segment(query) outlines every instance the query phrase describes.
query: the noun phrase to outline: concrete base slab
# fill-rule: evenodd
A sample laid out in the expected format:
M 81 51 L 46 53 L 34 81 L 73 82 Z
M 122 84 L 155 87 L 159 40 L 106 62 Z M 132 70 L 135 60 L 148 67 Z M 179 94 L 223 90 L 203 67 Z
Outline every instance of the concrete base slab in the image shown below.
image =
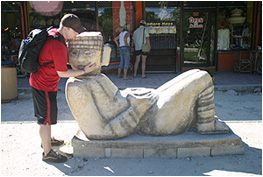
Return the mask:
M 117 140 L 96 140 L 88 139 L 82 131 L 78 130 L 77 134 L 72 138 L 73 153 L 75 157 L 87 157 L 110 158 L 179 158 L 184 157 L 207 156 L 225 155 L 236 154 L 244 154 L 244 149 L 243 144 L 241 138 L 236 135 L 232 132 L 227 134 L 213 135 L 202 135 L 195 132 L 189 131 L 185 133 L 180 135 L 170 136 L 148 136 L 136 134 L 131 135 L 125 138 Z

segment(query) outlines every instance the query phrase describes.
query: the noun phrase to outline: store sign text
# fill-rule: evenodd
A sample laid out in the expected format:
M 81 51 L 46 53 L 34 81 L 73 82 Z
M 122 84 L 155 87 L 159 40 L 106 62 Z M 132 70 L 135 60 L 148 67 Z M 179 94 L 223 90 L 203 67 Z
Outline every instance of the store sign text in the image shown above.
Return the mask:
M 190 22 L 189 27 L 190 28 L 203 28 L 203 22 L 204 22 L 203 18 L 196 18 L 190 17 L 189 20 L 189 24 Z
M 146 26 L 175 26 L 175 23 L 173 22 L 147 22 Z

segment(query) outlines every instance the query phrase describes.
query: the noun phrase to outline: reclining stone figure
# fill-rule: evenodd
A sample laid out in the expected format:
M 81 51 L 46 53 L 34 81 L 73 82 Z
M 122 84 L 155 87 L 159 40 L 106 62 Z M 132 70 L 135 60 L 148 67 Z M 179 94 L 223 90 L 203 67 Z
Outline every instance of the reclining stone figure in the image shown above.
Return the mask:
M 87 137 L 91 139 L 117 139 L 125 137 L 133 133 L 139 133 L 149 135 L 174 135 L 183 133 L 188 130 L 194 130 L 203 134 L 228 133 L 229 129 L 227 125 L 215 116 L 214 93 L 214 88 L 212 80 L 208 73 L 197 69 L 188 71 L 178 76 L 156 89 L 144 88 L 128 88 L 120 91 L 109 78 L 101 73 L 101 65 L 109 65 L 110 53 L 110 48 L 103 45 L 103 38 L 99 32 L 86 32 L 81 34 L 74 40 L 69 42 L 69 62 L 73 69 L 81 69 L 90 62 L 97 64 L 97 68 L 92 72 L 87 75 L 84 75 L 78 78 L 69 78 L 66 85 L 66 98 L 70 109 L 80 128 Z

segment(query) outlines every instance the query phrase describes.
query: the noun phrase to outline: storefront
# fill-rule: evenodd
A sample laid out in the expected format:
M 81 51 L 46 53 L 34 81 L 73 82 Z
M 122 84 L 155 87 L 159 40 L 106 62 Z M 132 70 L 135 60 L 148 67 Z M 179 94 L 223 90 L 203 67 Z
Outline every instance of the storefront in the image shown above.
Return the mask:
M 113 41 L 114 37 L 118 35 L 125 23 L 129 23 L 131 35 L 139 25 L 139 21 L 143 19 L 147 21 L 147 30 L 149 30 L 152 49 L 147 60 L 147 71 L 168 71 L 177 72 L 186 70 L 192 68 L 198 68 L 221 71 L 234 71 L 235 59 L 236 53 L 243 50 L 244 56 L 249 55 L 251 51 L 261 51 L 262 31 L 261 25 L 262 17 L 261 1 L 184 1 L 89 1 L 34 1 L 30 2 L 20 1 L 1 1 L 2 35 L 1 42 L 2 54 L 2 60 L 7 59 L 16 60 L 20 42 L 34 28 L 58 27 L 60 18 L 66 13 L 73 13 L 79 16 L 83 25 L 90 31 L 101 31 L 104 38 L 104 43 L 111 46 L 113 50 L 111 55 L 112 63 L 119 58 L 118 51 Z

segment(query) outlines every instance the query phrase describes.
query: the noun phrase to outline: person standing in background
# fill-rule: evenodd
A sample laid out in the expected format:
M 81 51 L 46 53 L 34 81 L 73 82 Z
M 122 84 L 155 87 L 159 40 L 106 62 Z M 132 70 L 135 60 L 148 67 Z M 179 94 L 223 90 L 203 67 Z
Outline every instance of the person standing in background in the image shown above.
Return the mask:
M 130 35 L 127 23 L 126 23 L 124 27 L 122 32 L 116 37 L 115 36 L 114 41 L 116 44 L 118 48 L 119 46 L 120 60 L 120 64 L 118 68 L 118 78 L 121 78 L 121 75 L 122 69 L 124 73 L 123 78 L 125 80 L 130 80 L 127 75 L 129 66 L 130 58 Z M 118 44 L 117 40 L 118 41 L 119 39 L 119 44 Z
M 149 77 L 145 74 L 146 64 L 147 54 L 150 52 L 151 48 L 149 34 L 148 30 L 145 29 L 146 23 L 146 21 L 142 20 L 140 22 L 140 27 L 135 30 L 133 34 L 132 41 L 132 47 L 135 46 L 135 51 L 136 59 L 134 67 L 134 78 L 135 76 L 136 78 L 139 65 L 141 59 L 142 57 L 142 78 L 146 78 Z M 146 41 L 149 47 L 149 52 L 144 52 L 142 51 L 142 47 L 143 43 L 146 39 Z

